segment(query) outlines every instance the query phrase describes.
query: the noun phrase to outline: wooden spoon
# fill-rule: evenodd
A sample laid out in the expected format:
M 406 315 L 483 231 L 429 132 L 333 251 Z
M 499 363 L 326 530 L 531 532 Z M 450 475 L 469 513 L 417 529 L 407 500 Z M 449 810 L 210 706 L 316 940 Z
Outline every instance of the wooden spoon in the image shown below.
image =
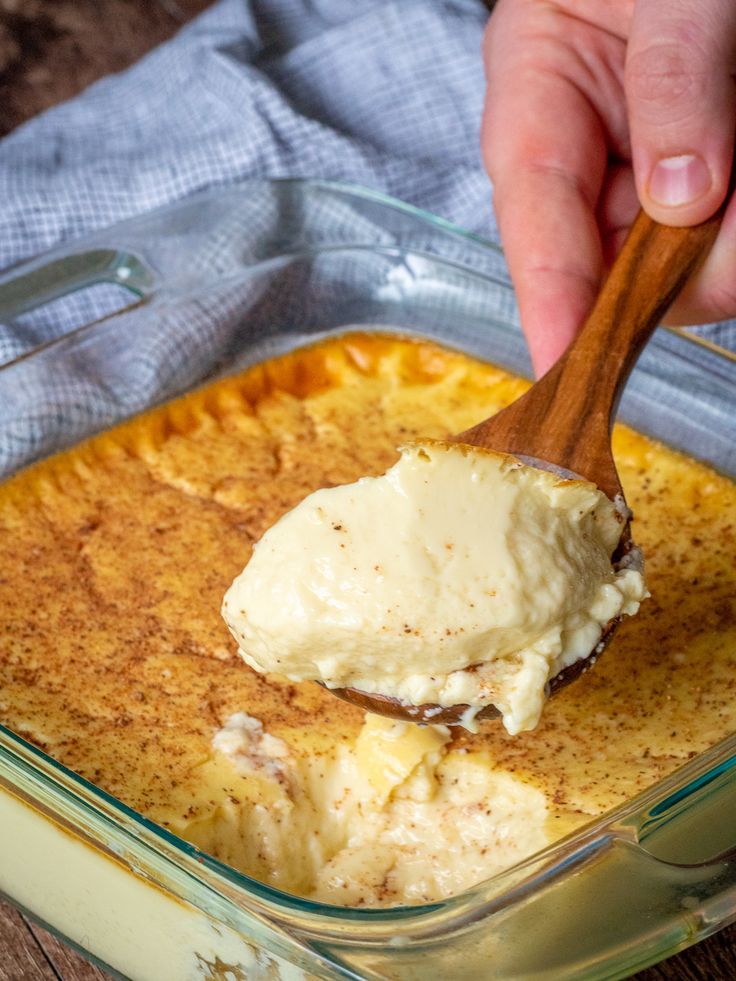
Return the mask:
M 629 514 L 613 564 L 632 550 L 628 521 L 630 513 L 626 511 L 622 488 L 611 451 L 611 429 L 621 391 L 644 345 L 694 270 L 706 256 L 717 235 L 726 204 L 711 218 L 697 227 L 677 228 L 656 223 L 641 210 L 579 335 L 554 367 L 513 404 L 452 439 L 464 443 L 519 456 L 523 461 L 544 469 L 562 470 L 565 476 L 580 476 L 595 484 L 621 506 L 621 514 Z M 360 708 L 401 720 L 457 725 L 469 706 L 408 705 L 391 697 L 350 688 L 331 689 L 335 694 Z M 548 682 L 548 694 L 558 690 L 592 665 L 614 631 L 617 620 L 608 624 L 594 654 L 563 670 Z M 500 715 L 493 705 L 482 709 L 475 718 L 491 718 Z

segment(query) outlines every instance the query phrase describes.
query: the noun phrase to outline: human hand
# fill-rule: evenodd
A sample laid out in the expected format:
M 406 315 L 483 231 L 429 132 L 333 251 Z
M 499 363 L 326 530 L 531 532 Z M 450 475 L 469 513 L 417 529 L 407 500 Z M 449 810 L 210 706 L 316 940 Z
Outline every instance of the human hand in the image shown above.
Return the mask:
M 736 125 L 736 4 L 733 0 L 498 0 L 483 42 L 488 82 L 482 137 L 484 156 L 494 187 L 495 211 L 536 373 L 541 375 L 556 361 L 579 329 L 640 205 L 655 219 L 670 225 L 692 225 L 707 219 L 724 200 L 729 183 Z M 736 197 L 729 204 L 719 237 L 708 259 L 669 312 L 668 324 L 702 323 L 736 315 Z

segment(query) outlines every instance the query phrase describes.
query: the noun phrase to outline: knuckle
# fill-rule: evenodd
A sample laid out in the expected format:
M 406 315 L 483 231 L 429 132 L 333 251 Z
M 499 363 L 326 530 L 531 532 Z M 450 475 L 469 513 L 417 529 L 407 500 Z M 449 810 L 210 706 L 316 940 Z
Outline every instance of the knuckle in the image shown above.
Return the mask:
M 567 196 L 588 200 L 589 192 L 584 179 L 576 170 L 560 161 L 559 156 L 554 154 L 547 156 L 539 153 L 529 152 L 525 163 L 520 163 L 517 172 L 517 180 L 520 182 L 525 179 L 544 184 L 549 188 L 555 185 L 558 189 L 558 193 L 563 193 Z M 591 206 L 593 201 L 587 201 Z
M 708 296 L 709 306 L 717 319 L 728 319 L 736 316 L 736 285 L 730 277 L 719 280 L 712 285 Z
M 625 83 L 628 96 L 636 102 L 639 113 L 654 120 L 667 122 L 675 121 L 695 111 L 703 98 L 708 78 L 707 68 L 699 67 L 693 57 L 693 48 L 678 42 L 659 42 L 631 54 L 626 62 Z

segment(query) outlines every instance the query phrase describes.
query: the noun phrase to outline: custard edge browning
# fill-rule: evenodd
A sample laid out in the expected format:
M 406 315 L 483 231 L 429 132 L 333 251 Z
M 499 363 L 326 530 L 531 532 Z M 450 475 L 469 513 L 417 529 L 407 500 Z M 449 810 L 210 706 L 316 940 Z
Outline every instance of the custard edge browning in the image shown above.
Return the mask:
M 250 711 L 301 757 L 320 757 L 356 742 L 362 714 L 317 687 L 261 678 L 241 663 L 218 613 L 223 592 L 246 561 L 251 545 L 278 516 L 315 488 L 380 473 L 396 459 L 395 446 L 417 436 L 441 437 L 469 426 L 522 393 L 526 384 L 493 367 L 428 343 L 377 336 L 350 335 L 284 356 L 186 396 L 28 469 L 0 487 L 0 631 L 0 717 L 3 722 L 119 799 L 185 835 L 213 809 L 246 796 L 266 804 L 270 789 L 241 779 L 212 754 L 212 735 L 233 712 Z M 644 552 L 652 598 L 636 619 L 622 626 L 611 649 L 592 672 L 551 701 L 537 731 L 510 738 L 493 722 L 476 735 L 455 734 L 453 747 L 481 754 L 494 766 L 545 794 L 550 839 L 621 802 L 736 728 L 736 618 L 732 597 L 736 487 L 707 468 L 620 427 L 615 433 L 615 451 Z M 205 784 L 213 793 L 197 803 Z

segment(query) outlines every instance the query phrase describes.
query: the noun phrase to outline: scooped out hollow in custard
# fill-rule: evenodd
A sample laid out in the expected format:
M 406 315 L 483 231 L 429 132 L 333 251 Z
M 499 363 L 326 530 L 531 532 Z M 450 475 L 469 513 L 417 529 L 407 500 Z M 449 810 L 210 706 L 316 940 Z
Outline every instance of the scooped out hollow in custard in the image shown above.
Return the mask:
M 642 573 L 634 567 L 615 569 L 611 559 L 621 537 L 622 521 L 613 502 L 590 482 L 567 479 L 522 464 L 513 457 L 456 443 L 424 441 L 403 448 L 399 461 L 383 475 L 312 493 L 268 530 L 225 596 L 222 612 L 246 662 L 257 670 L 390 696 L 409 704 L 496 706 L 510 734 L 534 728 L 540 719 L 548 681 L 566 667 L 593 653 L 607 623 L 618 616 L 635 613 L 647 592 Z

